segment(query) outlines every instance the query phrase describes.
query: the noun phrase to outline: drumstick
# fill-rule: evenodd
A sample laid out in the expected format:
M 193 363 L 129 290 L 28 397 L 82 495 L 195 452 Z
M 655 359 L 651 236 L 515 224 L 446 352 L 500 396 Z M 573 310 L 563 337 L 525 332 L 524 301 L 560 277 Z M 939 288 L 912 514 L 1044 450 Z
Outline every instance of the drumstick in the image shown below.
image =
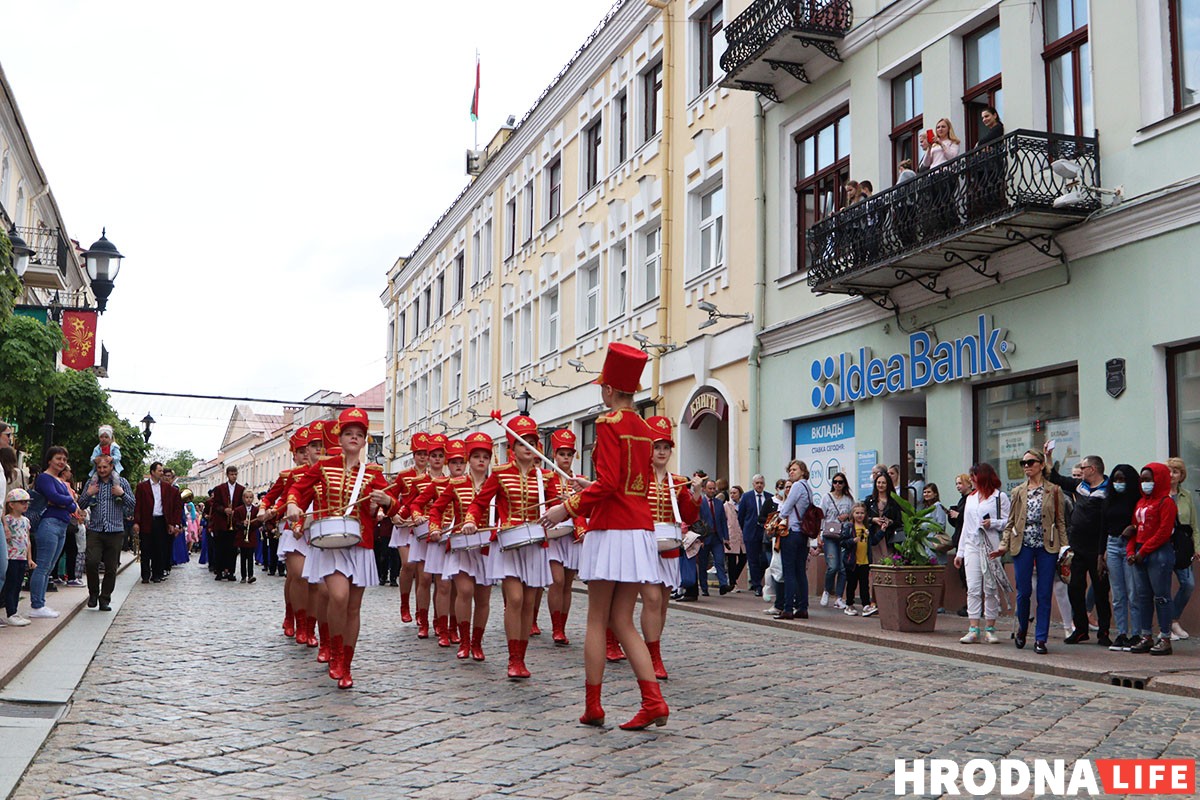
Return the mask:
M 573 482 L 574 478 L 558 467 L 556 463 L 535 447 L 531 446 L 523 439 L 522 435 L 518 433 L 502 420 L 502 414 L 498 409 L 491 412 L 491 416 L 507 431 L 519 440 L 552 470 L 569 482 Z

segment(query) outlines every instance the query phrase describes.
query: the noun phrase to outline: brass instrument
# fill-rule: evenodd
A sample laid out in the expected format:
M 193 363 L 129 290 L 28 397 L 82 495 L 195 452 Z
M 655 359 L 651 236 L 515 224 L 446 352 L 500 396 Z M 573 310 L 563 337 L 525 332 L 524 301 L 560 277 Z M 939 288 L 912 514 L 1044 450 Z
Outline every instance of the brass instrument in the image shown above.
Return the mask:
M 189 488 L 183 488 L 180 493 L 181 501 L 186 504 L 194 500 L 194 495 L 193 491 Z

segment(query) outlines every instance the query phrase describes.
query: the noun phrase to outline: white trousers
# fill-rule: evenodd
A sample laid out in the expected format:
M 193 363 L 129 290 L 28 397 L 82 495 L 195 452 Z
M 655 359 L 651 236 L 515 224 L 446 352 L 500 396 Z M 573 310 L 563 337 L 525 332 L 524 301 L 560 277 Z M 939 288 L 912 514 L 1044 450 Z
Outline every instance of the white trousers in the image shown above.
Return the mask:
M 980 542 L 973 544 L 967 544 L 960 548 L 967 581 L 967 601 L 968 617 L 973 620 L 985 619 L 992 620 L 997 618 L 999 610 L 999 599 L 997 586 L 989 570 L 987 548 Z

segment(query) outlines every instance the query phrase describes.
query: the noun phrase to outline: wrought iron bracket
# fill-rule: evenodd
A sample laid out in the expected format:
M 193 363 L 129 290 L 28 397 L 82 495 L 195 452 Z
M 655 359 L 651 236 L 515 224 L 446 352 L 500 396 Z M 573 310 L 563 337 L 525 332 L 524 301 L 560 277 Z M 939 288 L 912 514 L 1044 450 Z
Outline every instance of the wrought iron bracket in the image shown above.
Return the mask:
M 944 255 L 945 260 L 952 264 L 960 264 L 966 266 L 978 274 L 984 277 L 993 279 L 997 285 L 1001 282 L 1001 275 L 997 272 L 988 272 L 987 266 L 991 255 L 983 255 L 970 259 L 964 258 L 955 251 L 951 250 L 947 250 Z
M 860 296 L 870 301 L 882 309 L 898 315 L 899 308 L 892 298 L 887 290 L 880 292 L 876 292 L 868 291 L 854 287 L 847 287 L 848 294 L 852 296 Z
M 740 80 L 737 83 L 741 89 L 756 92 L 764 96 L 773 102 L 777 103 L 781 102 L 779 96 L 772 84 Z
M 1023 242 L 1045 256 L 1059 260 L 1062 264 L 1067 265 L 1067 255 L 1053 234 L 1041 234 L 1031 237 L 1025 235 L 1019 229 L 1009 228 L 1006 232 L 1006 238 L 1012 242 Z
M 765 59 L 765 63 L 769 65 L 772 70 L 777 70 L 782 69 L 796 79 L 806 84 L 811 84 L 803 65 L 798 63 L 771 59 Z
M 805 47 L 814 47 L 829 58 L 840 63 L 843 61 L 841 56 L 835 45 L 831 42 L 822 39 L 818 39 L 797 35 L 795 38 Z
M 898 280 L 909 280 L 914 282 L 931 293 L 942 295 L 947 299 L 951 299 L 951 294 L 949 289 L 939 289 L 937 286 L 941 273 L 934 271 L 926 272 L 919 274 L 915 274 L 903 268 L 898 268 L 894 271 Z

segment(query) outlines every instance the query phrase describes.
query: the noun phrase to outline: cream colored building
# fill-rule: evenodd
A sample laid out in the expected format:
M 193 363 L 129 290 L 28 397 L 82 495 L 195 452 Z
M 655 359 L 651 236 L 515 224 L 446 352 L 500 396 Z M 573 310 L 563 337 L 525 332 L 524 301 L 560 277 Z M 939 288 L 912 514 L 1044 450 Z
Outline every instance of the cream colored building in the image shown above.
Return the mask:
M 473 180 L 410 253 L 393 264 L 382 300 L 389 312 L 385 453 L 392 471 L 408 463 L 408 440 L 417 431 L 501 430 L 486 416 L 495 408 L 510 416 L 522 391 L 534 397 L 531 413 L 545 430 L 570 426 L 579 437 L 583 469 L 588 469 L 600 394 L 590 382 L 609 342 L 639 343 L 654 356 L 636 400 L 645 414 L 666 414 L 682 425 L 676 439 L 680 468 L 746 480 L 748 429 L 747 360 L 753 345 L 754 266 L 758 260 L 755 127 L 758 102 L 751 94 L 721 88 L 720 62 L 729 3 L 676 0 L 661 10 L 639 0 L 618 3 L 525 116 L 500 130 L 484 150 L 467 156 Z

